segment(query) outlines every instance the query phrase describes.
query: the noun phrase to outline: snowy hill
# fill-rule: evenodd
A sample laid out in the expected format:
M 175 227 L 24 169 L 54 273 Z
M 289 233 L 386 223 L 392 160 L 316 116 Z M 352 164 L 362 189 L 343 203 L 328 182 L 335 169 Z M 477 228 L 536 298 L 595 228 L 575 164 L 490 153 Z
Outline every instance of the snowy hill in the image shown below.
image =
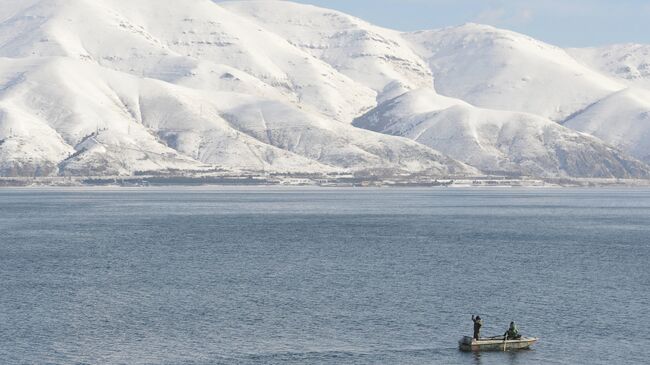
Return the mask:
M 650 164 L 650 90 L 640 89 L 626 89 L 592 105 L 588 109 L 566 122 L 566 126 L 598 137 L 637 158 Z
M 598 101 L 583 112 L 566 121 L 565 125 L 571 128 L 592 134 L 650 164 L 650 45 L 630 44 L 621 44 L 597 48 L 569 49 L 569 53 L 587 65 L 627 85 L 629 89 L 623 90 Z
M 568 49 L 568 52 L 577 59 L 597 70 L 598 70 L 630 86 L 650 89 L 650 45 L 634 44 L 620 44 L 603 47 L 585 48 L 580 48 Z
M 573 131 L 547 119 L 527 113 L 500 111 L 477 108 L 459 100 L 438 95 L 431 88 L 412 91 L 380 105 L 374 110 L 356 120 L 353 125 L 393 135 L 405 136 L 488 172 L 548 176 L 629 177 L 643 175 L 648 176 L 646 166 L 629 158 L 596 138 Z
M 353 128 L 347 124 L 304 113 L 291 104 L 230 92 L 211 92 L 183 87 L 156 80 L 139 78 L 107 69 L 92 63 L 61 58 L 39 60 L 43 63 L 31 70 L 19 64 L 12 69 L 23 81 L 4 90 L 0 104 L 3 127 L 11 131 L 0 146 L 3 155 L 14 152 L 14 157 L 3 159 L 5 171 L 19 171 L 29 165 L 30 157 L 21 158 L 12 141 L 23 141 L 25 153 L 42 145 L 54 146 L 61 152 L 41 155 L 49 168 L 60 162 L 61 172 L 69 174 L 102 173 L 108 175 L 171 169 L 201 169 L 211 165 L 234 170 L 304 172 L 323 172 L 357 170 L 379 167 L 411 171 L 431 170 L 441 175 L 472 170 L 419 144 Z M 47 142 L 31 139 L 32 135 L 49 138 Z
M 475 25 L 406 34 L 382 28 L 340 12 L 282 1 L 138 0 L 0 0 L 0 176 L 69 175 L 130 175 L 147 172 L 228 171 L 247 173 L 344 173 L 381 170 L 388 175 L 414 173 L 436 176 L 477 175 L 483 171 L 540 176 L 610 177 L 647 177 L 649 168 L 598 139 L 571 130 L 549 120 L 571 119 L 565 125 L 590 133 L 646 161 L 645 138 L 634 137 L 644 129 L 645 92 L 622 92 L 629 84 L 560 49 L 511 32 Z M 602 127 L 621 114 L 625 116 L 624 132 Z
M 153 0 L 130 3 L 119 1 L 52 0 L 38 2 L 33 6 L 17 10 L 0 26 L 3 90 L 0 98 L 2 131 L 0 147 L 3 174 L 56 173 L 57 165 L 65 174 L 129 174 L 139 171 L 175 169 L 204 169 L 212 166 L 236 170 L 310 172 L 361 170 L 379 167 L 401 171 L 428 171 L 440 175 L 476 171 L 419 144 L 354 128 L 337 120 L 348 120 L 374 103 L 374 93 L 282 39 L 208 1 L 171 2 L 163 7 Z
M 55 56 L 87 60 L 109 68 L 142 77 L 151 77 L 174 83 L 184 83 L 212 90 L 226 88 L 262 96 L 284 96 L 288 100 L 314 108 L 330 117 L 345 121 L 373 104 L 374 92 L 336 72 L 332 67 L 289 44 L 286 40 L 207 0 L 166 1 L 164 7 L 156 0 L 142 0 L 135 2 L 116 0 L 83 1 L 79 0 L 45 0 L 16 14 L 0 26 L 0 56 L 13 58 Z
M 432 86 L 432 74 L 425 61 L 418 56 L 396 31 L 378 27 L 359 19 L 340 12 L 316 7 L 288 2 L 257 0 L 259 1 L 233 1 L 219 3 L 224 7 L 250 19 L 280 35 L 294 45 L 327 63 L 352 79 L 370 87 L 377 92 L 380 100 L 391 98 L 408 89 Z
M 432 31 L 415 32 L 405 35 L 414 45 L 422 57 L 428 60 L 434 75 L 436 91 L 444 95 L 459 98 L 480 107 L 533 113 L 556 121 L 560 121 L 606 96 L 625 87 L 621 84 L 585 66 L 570 56 L 565 50 L 517 33 L 477 24 L 467 24 L 462 26 Z

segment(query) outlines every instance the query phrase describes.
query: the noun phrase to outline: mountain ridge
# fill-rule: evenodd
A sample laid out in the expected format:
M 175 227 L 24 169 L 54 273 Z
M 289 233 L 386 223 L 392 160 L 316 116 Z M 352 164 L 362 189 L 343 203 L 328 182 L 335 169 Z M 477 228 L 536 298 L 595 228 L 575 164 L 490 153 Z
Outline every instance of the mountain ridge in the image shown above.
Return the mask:
M 645 102 L 635 104 L 608 99 L 629 88 L 628 84 L 573 58 L 572 53 L 515 33 L 473 24 L 439 30 L 408 33 L 382 28 L 340 12 L 283 1 L 217 2 L 206 0 L 179 2 L 99 0 L 0 0 L 0 145 L 0 176 L 102 175 L 128 176 L 146 171 L 208 171 L 216 169 L 260 173 L 350 173 L 378 168 L 393 174 L 461 175 L 472 176 L 488 173 L 521 174 L 542 177 L 648 177 L 650 168 L 633 158 L 644 159 L 646 140 L 630 138 L 631 143 L 621 143 L 598 129 L 577 126 L 581 115 L 602 102 L 606 110 L 623 105 L 622 114 L 644 116 Z M 454 133 L 471 124 L 509 126 L 518 149 L 497 147 L 477 150 L 472 158 L 453 152 L 466 146 L 462 138 L 453 141 Z M 431 123 L 431 114 L 446 115 L 443 124 L 439 121 L 420 134 L 448 136 L 452 140 L 445 146 L 412 135 L 363 123 L 364 117 L 386 115 L 387 109 L 393 114 L 388 124 Z M 499 65 L 505 54 L 514 59 L 508 67 L 477 67 L 469 55 L 486 55 L 486 65 Z M 555 84 L 568 89 L 534 102 L 527 100 Z M 600 137 L 591 137 L 558 125 L 552 119 L 572 115 L 569 125 Z M 448 66 L 454 62 L 464 65 L 470 80 Z M 541 71 L 537 74 L 523 71 L 532 65 Z M 450 88 L 454 80 L 464 80 L 457 89 Z M 523 81 L 524 90 L 510 87 Z M 534 138 L 536 144 L 516 143 Z

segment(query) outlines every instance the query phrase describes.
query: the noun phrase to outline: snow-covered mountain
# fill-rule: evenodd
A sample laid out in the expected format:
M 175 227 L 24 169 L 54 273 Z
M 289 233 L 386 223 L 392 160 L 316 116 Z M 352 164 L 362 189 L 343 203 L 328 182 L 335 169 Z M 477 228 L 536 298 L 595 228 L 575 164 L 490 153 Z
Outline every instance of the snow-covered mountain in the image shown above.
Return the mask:
M 594 104 L 583 112 L 568 120 L 564 125 L 576 130 L 591 134 L 645 162 L 650 164 L 650 90 L 631 88 L 612 95 Z
M 297 3 L 257 0 L 259 1 L 227 1 L 219 4 L 241 15 L 284 37 L 292 44 L 328 64 L 354 80 L 368 86 L 378 93 L 378 100 L 384 100 L 394 97 L 407 90 L 415 88 L 428 87 L 432 86 L 432 74 L 426 62 L 416 54 L 409 44 L 404 41 L 399 32 L 375 26 L 362 20 L 340 12 Z
M 638 87 L 650 89 L 650 45 L 636 44 L 620 44 L 602 47 L 580 48 L 569 49 L 567 50 L 572 56 L 595 69 L 600 71 L 612 77 L 625 84 Z
M 374 93 L 367 87 L 357 83 L 335 71 L 330 65 L 308 55 L 279 36 L 207 0 L 169 1 L 142 0 L 136 1 L 106 0 L 89 1 L 79 0 L 43 0 L 23 10 L 0 25 L 0 56 L 15 58 L 36 57 L 65 57 L 86 60 L 111 69 L 135 75 L 212 90 L 226 89 L 268 97 L 283 95 L 286 99 L 307 107 L 311 107 L 328 116 L 340 120 L 346 120 L 373 105 Z
M 2 14 L 4 21 L 0 27 L 3 87 L 0 102 L 2 127 L 1 160 L 3 174 L 60 173 L 81 174 L 129 174 L 139 171 L 217 167 L 236 170 L 305 172 L 324 172 L 381 168 L 416 172 L 429 171 L 435 174 L 476 173 L 472 169 L 416 143 L 354 128 L 345 123 L 374 104 L 375 92 L 340 73 L 281 38 L 207 0 L 170 1 L 164 6 L 154 0 L 131 2 L 116 0 L 44 0 L 23 8 L 11 2 L 14 15 Z
M 133 173 L 139 171 L 202 169 L 213 166 L 236 170 L 304 172 L 326 172 L 375 168 L 379 167 L 410 171 L 432 170 L 435 174 L 466 173 L 471 169 L 419 144 L 363 130 L 313 114 L 306 113 L 292 104 L 239 93 L 199 90 L 109 70 L 93 63 L 65 58 L 43 58 L 36 64 L 23 65 L 15 60 L 12 71 L 21 81 L 4 90 L 0 104 L 4 128 L 10 131 L 0 147 L 2 153 L 12 155 L 2 160 L 4 170 L 31 173 L 30 166 L 37 165 L 43 170 L 57 166 L 66 174 L 98 173 L 111 175 Z M 32 164 L 33 150 L 40 151 L 42 144 L 56 150 L 56 154 L 42 151 L 37 164 Z
M 394 135 L 405 136 L 445 153 L 454 158 L 491 173 L 522 174 L 536 176 L 561 176 L 628 177 L 646 174 L 646 166 L 640 162 L 632 161 L 620 152 L 594 137 L 576 132 L 545 118 L 527 113 L 481 109 L 459 100 L 438 95 L 431 89 L 413 90 L 385 103 L 355 121 L 356 126 Z
M 596 136 L 645 162 L 650 164 L 650 45 L 630 44 L 622 44 L 596 48 L 569 49 L 568 52 L 585 64 L 626 85 L 627 88 L 600 100 L 591 105 L 585 110 L 569 118 L 564 125 Z
M 605 113 L 620 108 L 634 128 L 644 122 L 645 91 L 624 91 L 630 84 L 560 49 L 511 32 L 475 25 L 406 34 L 382 28 L 336 11 L 282 1 L 140 0 L 0 0 L 0 175 L 122 175 L 158 171 L 209 171 L 215 169 L 252 172 L 331 173 L 383 170 L 387 173 L 421 173 L 437 176 L 481 174 L 479 170 L 539 176 L 646 177 L 650 168 L 601 141 L 600 139 L 645 160 L 647 138 L 634 138 L 633 132 L 613 139 Z M 566 126 L 594 134 L 597 138 L 570 130 Z
M 585 66 L 570 56 L 565 50 L 517 33 L 477 24 L 467 24 L 463 26 L 404 34 L 412 42 L 420 55 L 428 61 L 434 75 L 436 88 L 441 94 L 462 99 L 480 107 L 533 113 L 556 121 L 560 121 L 606 96 L 625 87 L 621 84 Z

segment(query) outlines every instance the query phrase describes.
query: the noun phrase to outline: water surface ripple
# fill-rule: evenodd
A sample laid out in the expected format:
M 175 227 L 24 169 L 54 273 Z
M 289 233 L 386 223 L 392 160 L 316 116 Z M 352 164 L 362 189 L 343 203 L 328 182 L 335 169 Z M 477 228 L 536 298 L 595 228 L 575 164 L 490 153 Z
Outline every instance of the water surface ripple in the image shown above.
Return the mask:
M 164 189 L 64 190 L 0 189 L 0 363 L 5 364 L 640 364 L 648 362 L 650 307 L 650 189 L 385 189 L 172 188 Z M 524 333 L 542 337 L 534 350 L 515 353 L 464 354 L 457 351 L 457 339 L 472 332 L 470 315 L 478 313 L 485 319 L 484 334 L 502 334 L 511 320 L 516 320 Z

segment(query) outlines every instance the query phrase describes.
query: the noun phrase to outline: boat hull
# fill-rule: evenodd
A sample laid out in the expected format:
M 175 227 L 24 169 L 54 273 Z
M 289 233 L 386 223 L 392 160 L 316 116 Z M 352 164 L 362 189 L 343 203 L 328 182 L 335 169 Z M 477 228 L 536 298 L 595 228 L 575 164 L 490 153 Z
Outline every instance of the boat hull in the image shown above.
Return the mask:
M 507 340 L 495 338 L 474 340 L 472 337 L 465 336 L 459 342 L 459 349 L 462 351 L 472 352 L 481 351 L 510 351 L 527 349 L 539 340 L 537 338 L 525 337 L 515 340 Z

